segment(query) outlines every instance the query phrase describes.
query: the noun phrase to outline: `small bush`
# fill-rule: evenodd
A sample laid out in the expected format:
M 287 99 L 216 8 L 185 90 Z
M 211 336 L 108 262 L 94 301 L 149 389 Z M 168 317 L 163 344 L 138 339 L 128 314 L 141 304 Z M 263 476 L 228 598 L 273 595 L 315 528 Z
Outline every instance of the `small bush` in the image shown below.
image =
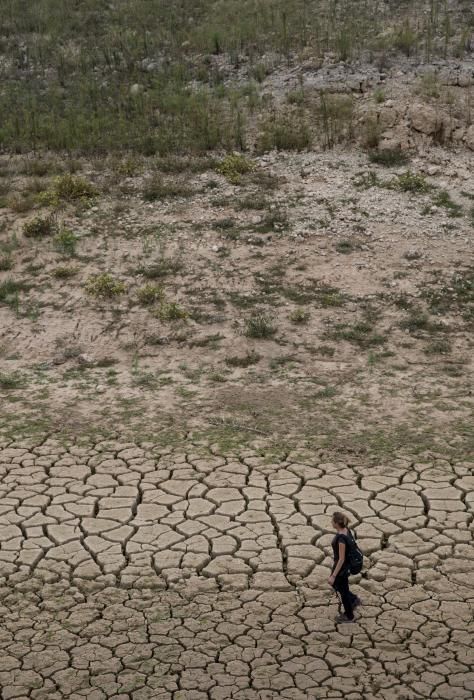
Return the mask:
M 415 334 L 423 331 L 428 333 L 440 331 L 443 327 L 438 323 L 432 321 L 429 315 L 418 309 L 414 309 L 408 318 L 403 320 L 400 324 L 400 327 L 412 334 Z
M 85 289 L 87 294 L 94 297 L 106 299 L 110 299 L 119 296 L 125 292 L 125 286 L 123 283 L 116 280 L 108 273 L 101 274 L 92 276 L 87 280 Z
M 16 213 L 20 214 L 31 210 L 34 206 L 35 202 L 33 196 L 29 193 L 15 193 L 8 196 L 5 201 L 6 206 Z
M 143 275 L 146 279 L 159 279 L 172 274 L 175 274 L 181 270 L 183 266 L 182 262 L 177 259 L 161 257 L 160 260 L 146 267 L 138 269 L 138 273 Z
M 228 357 L 225 361 L 227 365 L 231 367 L 235 367 L 246 368 L 259 362 L 262 356 L 253 350 L 247 352 L 245 356 L 232 356 Z
M 406 165 L 408 161 L 407 155 L 400 149 L 386 149 L 382 150 L 374 150 L 369 152 L 369 158 L 370 162 L 387 167 L 394 167 L 404 165 Z
M 276 329 L 271 318 L 263 314 L 253 314 L 246 322 L 245 335 L 248 337 L 258 339 L 268 339 L 275 335 Z
M 307 324 L 310 318 L 310 313 L 306 310 L 302 308 L 298 308 L 291 313 L 290 318 L 291 322 L 296 325 L 303 325 Z
M 352 326 L 348 326 L 344 324 L 337 324 L 333 330 L 328 331 L 327 336 L 332 339 L 337 340 L 344 340 L 352 343 L 362 348 L 366 348 L 381 345 L 386 342 L 386 337 L 376 333 L 371 322 L 364 320 L 356 323 Z
M 137 296 L 139 303 L 143 306 L 150 306 L 163 299 L 163 290 L 161 286 L 149 283 L 143 286 L 137 292 Z
M 452 346 L 449 340 L 444 339 L 440 339 L 432 342 L 427 345 L 425 349 L 425 353 L 429 355 L 448 354 L 452 351 Z
M 351 241 L 346 239 L 343 240 L 338 242 L 335 247 L 336 251 L 341 254 L 349 254 L 355 251 L 357 246 Z
M 66 228 L 62 228 L 59 232 L 55 237 L 53 241 L 55 249 L 60 253 L 66 256 L 73 257 L 76 252 L 76 247 L 78 239 L 74 232 Z
M 53 235 L 57 230 L 57 225 L 53 217 L 42 217 L 38 216 L 23 225 L 23 236 L 31 238 L 44 238 Z
M 241 180 L 242 176 L 255 170 L 255 164 L 244 156 L 239 154 L 229 154 L 215 166 L 215 170 L 226 178 L 230 182 L 233 184 L 239 184 Z
M 60 200 L 69 201 L 68 202 L 93 198 L 97 195 L 97 189 L 89 182 L 83 178 L 69 174 L 65 174 L 54 179 L 54 192 Z
M 158 315 L 162 321 L 166 321 L 185 320 L 188 316 L 187 311 L 180 306 L 177 302 L 163 302 L 160 307 Z
M 393 187 L 404 192 L 423 193 L 430 190 L 431 186 L 422 175 L 408 171 L 396 177 L 398 178 L 391 183 Z

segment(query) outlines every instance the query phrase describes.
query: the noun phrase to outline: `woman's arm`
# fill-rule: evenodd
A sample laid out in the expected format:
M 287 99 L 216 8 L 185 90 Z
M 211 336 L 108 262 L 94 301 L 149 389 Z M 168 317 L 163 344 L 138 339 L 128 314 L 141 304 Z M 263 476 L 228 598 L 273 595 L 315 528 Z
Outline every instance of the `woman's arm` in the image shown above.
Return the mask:
M 345 556 L 346 546 L 345 542 L 340 541 L 338 549 L 338 560 L 335 568 L 332 574 L 329 579 L 331 586 L 336 577 L 342 568 L 345 562 Z

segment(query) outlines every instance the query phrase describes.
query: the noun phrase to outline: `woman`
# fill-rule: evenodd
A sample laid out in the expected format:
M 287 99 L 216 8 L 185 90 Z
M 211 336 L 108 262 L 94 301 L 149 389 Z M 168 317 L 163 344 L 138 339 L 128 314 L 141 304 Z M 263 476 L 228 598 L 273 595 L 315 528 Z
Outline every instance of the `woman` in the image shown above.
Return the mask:
M 334 563 L 331 575 L 329 579 L 329 583 L 339 595 L 344 609 L 344 614 L 341 614 L 336 617 L 336 622 L 354 622 L 354 609 L 361 604 L 360 599 L 349 590 L 349 567 L 347 561 L 347 551 L 352 535 L 348 529 L 349 520 L 346 515 L 340 512 L 335 512 L 332 517 L 332 525 L 336 530 L 336 534 L 332 542 L 334 557 Z

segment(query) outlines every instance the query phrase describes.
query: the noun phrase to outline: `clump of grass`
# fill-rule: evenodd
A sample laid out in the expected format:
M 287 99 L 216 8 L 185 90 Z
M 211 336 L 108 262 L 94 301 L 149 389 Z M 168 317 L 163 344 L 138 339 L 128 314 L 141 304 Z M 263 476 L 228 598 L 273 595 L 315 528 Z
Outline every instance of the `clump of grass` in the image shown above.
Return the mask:
M 257 193 L 253 195 L 248 195 L 238 202 L 239 209 L 244 210 L 263 210 L 268 209 L 269 205 L 269 200 L 263 195 Z
M 139 303 L 143 306 L 150 306 L 162 300 L 164 295 L 163 288 L 159 285 L 149 283 L 141 287 L 137 292 L 137 296 Z
M 8 305 L 13 305 L 18 303 L 18 295 L 19 291 L 23 290 L 25 285 L 12 279 L 7 279 L 0 283 L 0 303 L 4 303 Z
M 385 183 L 380 180 L 376 172 L 370 171 L 365 173 L 364 172 L 356 174 L 353 179 L 353 183 L 356 188 L 364 190 L 369 189 L 376 186 L 380 187 L 384 187 Z
M 35 202 L 34 198 L 31 193 L 27 192 L 21 193 L 14 193 L 8 196 L 5 200 L 5 205 L 13 211 L 19 214 L 24 213 L 31 210 L 34 206 Z
M 345 324 L 337 324 L 334 328 L 329 330 L 326 334 L 327 337 L 334 340 L 344 340 L 364 348 L 382 345 L 386 342 L 386 337 L 376 332 L 374 326 L 370 320 L 362 320 L 350 326 Z
M 231 184 L 238 184 L 241 182 L 242 176 L 255 170 L 255 164 L 243 155 L 239 154 L 229 154 L 216 165 L 215 170 L 226 178 Z
M 439 339 L 433 341 L 426 346 L 425 351 L 426 354 L 431 355 L 449 354 L 452 350 L 452 346 L 449 340 L 445 339 Z
M 314 353 L 318 355 L 320 355 L 324 357 L 333 357 L 335 353 L 335 348 L 331 346 L 325 345 L 321 345 L 314 349 Z
M 426 333 L 439 332 L 444 327 L 440 324 L 433 321 L 427 313 L 425 313 L 419 309 L 413 309 L 408 317 L 401 322 L 400 327 L 410 333 L 415 335 L 420 332 L 428 332 Z
M 450 194 L 445 190 L 440 190 L 436 195 L 433 200 L 433 202 L 436 206 L 445 208 L 447 211 L 449 216 L 454 218 L 455 217 L 457 218 L 463 215 L 463 207 L 452 200 Z
M 24 224 L 23 229 L 23 236 L 31 238 L 44 238 L 53 235 L 57 230 L 57 224 L 55 220 L 52 216 L 44 217 L 37 216 Z
M 52 271 L 53 277 L 59 280 L 63 280 L 71 278 L 77 274 L 77 268 L 72 267 L 68 266 L 60 266 L 56 268 Z
M 0 389 L 5 390 L 9 390 L 19 388 L 25 385 L 25 378 L 18 372 L 14 372 L 8 373 L 0 372 Z
M 233 356 L 227 357 L 225 361 L 227 365 L 231 367 L 235 367 L 246 368 L 259 362 L 262 356 L 253 350 L 250 351 L 247 351 L 246 355 L 242 356 Z
M 74 232 L 67 228 L 62 228 L 55 237 L 53 241 L 54 246 L 57 251 L 62 254 L 69 257 L 73 257 L 75 255 L 78 238 Z
M 188 316 L 188 312 L 176 302 L 163 302 L 160 307 L 158 313 L 159 318 L 163 321 L 168 321 L 185 320 Z
M 273 337 L 276 332 L 276 328 L 271 318 L 264 314 L 260 313 L 255 313 L 246 321 L 245 330 L 245 335 L 250 338 L 259 339 L 267 339 Z
M 309 321 L 310 317 L 310 313 L 306 310 L 302 308 L 296 308 L 290 315 L 290 320 L 293 324 L 298 325 L 306 325 Z
M 387 167 L 393 167 L 405 165 L 408 163 L 408 155 L 398 148 L 396 149 L 373 150 L 369 152 L 369 158 L 370 162 Z
M 143 200 L 150 202 L 169 198 L 188 197 L 192 194 L 191 188 L 184 182 L 178 179 L 166 180 L 160 175 L 162 174 L 155 173 L 146 181 L 143 192 Z
M 423 175 L 407 171 L 396 178 L 391 184 L 392 187 L 404 192 L 421 193 L 428 192 L 432 187 L 426 180 Z
M 469 268 L 455 273 L 448 282 L 433 288 L 429 287 L 425 288 L 423 296 L 427 301 L 432 312 L 439 314 L 455 310 L 461 313 L 463 317 L 466 321 L 474 320 L 474 268 Z
M 349 240 L 345 239 L 344 240 L 338 241 L 335 247 L 336 251 L 341 254 L 349 254 L 355 251 L 358 246 L 353 242 Z
M 105 299 L 111 299 L 121 295 L 125 292 L 125 284 L 117 280 L 107 273 L 90 276 L 85 285 L 86 293 L 93 297 Z
M 11 256 L 9 255 L 5 255 L 1 257 L 0 258 L 0 271 L 8 271 L 12 269 L 13 265 L 13 261 Z

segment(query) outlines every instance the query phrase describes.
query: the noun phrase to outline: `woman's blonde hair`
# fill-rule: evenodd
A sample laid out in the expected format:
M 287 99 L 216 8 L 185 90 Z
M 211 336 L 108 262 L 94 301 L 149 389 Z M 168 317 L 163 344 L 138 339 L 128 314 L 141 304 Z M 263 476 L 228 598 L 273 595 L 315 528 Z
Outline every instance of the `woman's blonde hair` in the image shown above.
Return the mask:
M 342 528 L 347 528 L 349 523 L 349 519 L 344 513 L 340 512 L 335 512 L 332 517 L 333 523 Z

